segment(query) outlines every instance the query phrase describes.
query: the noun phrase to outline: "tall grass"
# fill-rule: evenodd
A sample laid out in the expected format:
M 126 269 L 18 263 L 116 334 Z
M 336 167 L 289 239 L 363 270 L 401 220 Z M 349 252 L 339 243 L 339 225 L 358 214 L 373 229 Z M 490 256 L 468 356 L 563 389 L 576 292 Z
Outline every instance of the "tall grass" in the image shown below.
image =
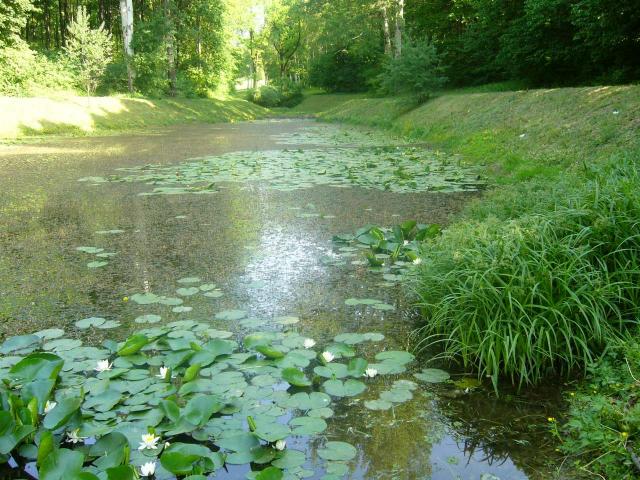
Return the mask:
M 416 285 L 426 321 L 416 332 L 418 350 L 439 346 L 442 355 L 491 378 L 496 389 L 502 377 L 519 384 L 532 384 L 551 374 L 569 374 L 592 362 L 609 346 L 618 344 L 637 322 L 639 310 L 640 262 L 640 179 L 635 162 L 625 161 L 594 173 L 580 185 L 566 183 L 563 188 L 549 187 L 550 196 L 538 206 L 531 204 L 520 206 L 525 213 L 519 216 L 512 211 L 497 208 L 507 219 L 486 218 L 492 202 L 475 212 L 483 221 L 469 220 L 455 225 L 426 249 Z M 501 201 L 499 194 L 493 201 Z

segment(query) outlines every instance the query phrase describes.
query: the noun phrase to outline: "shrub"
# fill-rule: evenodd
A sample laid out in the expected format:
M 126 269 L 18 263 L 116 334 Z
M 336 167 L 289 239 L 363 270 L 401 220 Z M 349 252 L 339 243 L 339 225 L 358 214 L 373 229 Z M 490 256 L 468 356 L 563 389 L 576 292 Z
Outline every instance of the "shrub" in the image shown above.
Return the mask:
M 67 64 L 57 57 L 49 58 L 43 54 L 32 51 L 24 42 L 18 42 L 13 46 L 0 49 L 0 94 L 18 96 L 44 94 L 50 91 L 73 90 L 75 83 L 75 76 Z
M 419 349 L 440 345 L 446 358 L 459 360 L 465 367 L 475 368 L 480 376 L 490 376 L 496 389 L 501 375 L 521 385 L 535 383 L 551 373 L 569 374 L 596 360 L 607 347 L 619 344 L 629 326 L 637 323 L 640 276 L 640 180 L 635 163 L 628 163 L 597 174 L 580 188 L 567 189 L 564 205 L 547 204 L 548 210 L 527 214 L 511 220 L 466 221 L 451 228 L 425 251 L 417 285 L 426 322 L 417 331 Z
M 250 90 L 247 97 L 249 101 L 267 108 L 282 107 L 291 108 L 299 104 L 304 98 L 300 89 L 295 85 L 287 85 L 279 88 L 269 85 L 260 87 L 259 89 Z
M 423 98 L 428 97 L 432 91 L 441 87 L 446 83 L 447 79 L 443 74 L 443 68 L 440 64 L 440 60 L 434 45 L 426 41 L 408 41 L 403 47 L 402 55 L 391 59 L 384 65 L 383 71 L 377 78 L 380 92 L 384 94 L 416 94 Z

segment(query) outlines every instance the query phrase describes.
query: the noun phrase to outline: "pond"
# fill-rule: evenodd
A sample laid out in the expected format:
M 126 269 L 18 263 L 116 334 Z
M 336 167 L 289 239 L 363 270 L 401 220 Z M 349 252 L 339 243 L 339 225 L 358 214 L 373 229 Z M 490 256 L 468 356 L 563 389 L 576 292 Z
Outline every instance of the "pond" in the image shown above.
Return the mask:
M 164 347 L 144 345 L 158 357 L 143 365 L 137 355 L 115 361 L 113 369 L 87 381 L 88 395 L 83 408 L 95 416 L 94 437 L 105 424 L 114 425 L 116 408 L 120 418 L 157 410 L 163 396 L 157 387 L 166 377 L 140 387 L 147 398 L 140 401 L 124 388 L 111 407 L 99 402 L 107 384 L 147 381 L 142 373 L 167 365 L 182 366 L 171 356 L 199 340 L 220 351 L 204 363 L 196 393 L 206 394 L 206 384 L 238 408 L 212 412 L 195 431 L 176 431 L 173 440 L 216 438 L 233 460 L 215 471 L 215 478 L 240 479 L 272 462 L 289 478 L 336 479 L 551 479 L 559 461 L 545 423 L 561 408 L 559 387 L 551 385 L 521 394 L 509 392 L 497 399 L 488 385 L 478 385 L 459 371 L 444 382 L 413 376 L 425 366 L 399 353 L 412 347 L 408 339 L 416 321 L 411 298 L 389 272 L 383 278 L 359 259 L 359 249 L 331 242 L 334 236 L 354 232 L 365 224 L 392 226 L 407 220 L 444 225 L 483 186 L 482 172 L 464 167 L 459 158 L 406 142 L 378 131 L 295 119 L 232 124 L 182 126 L 124 135 L 60 139 L 0 148 L 0 321 L 2 338 L 39 332 L 44 347 L 65 359 L 63 385 L 72 392 L 83 375 L 96 376 L 92 365 L 111 352 L 108 348 L 137 330 L 171 339 Z M 286 450 L 262 448 L 263 462 L 233 435 L 248 431 L 255 420 L 262 446 L 286 438 Z M 133 446 L 132 463 L 139 466 L 153 454 L 136 451 L 142 422 L 123 421 L 122 429 Z M 5 347 L 0 364 L 2 374 L 35 347 L 23 336 L 25 344 Z M 380 372 L 371 379 L 363 375 L 366 362 Z M 157 478 L 173 478 L 158 462 Z M 19 477 L 21 466 L 3 474 Z M 333 362 L 321 357 L 322 351 L 332 352 Z

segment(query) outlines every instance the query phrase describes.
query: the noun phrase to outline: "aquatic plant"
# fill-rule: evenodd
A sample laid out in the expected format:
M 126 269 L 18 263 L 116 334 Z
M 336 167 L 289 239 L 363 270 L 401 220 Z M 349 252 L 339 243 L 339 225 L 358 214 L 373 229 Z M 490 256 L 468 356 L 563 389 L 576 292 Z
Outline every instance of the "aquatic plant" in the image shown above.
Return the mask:
M 422 243 L 427 240 L 437 237 L 441 232 L 440 226 L 436 224 L 420 224 L 413 220 L 409 220 L 389 228 L 382 227 L 375 225 L 367 225 L 359 229 L 353 234 L 341 234 L 333 237 L 333 241 L 337 248 L 336 257 L 323 257 L 324 264 L 342 264 L 345 259 L 352 259 L 350 264 L 359 266 L 367 265 L 370 271 L 381 274 L 384 281 L 388 284 L 393 284 L 404 280 L 413 270 L 413 266 L 421 264 L 422 260 L 419 256 Z
M 295 332 L 255 332 L 245 336 L 241 345 L 232 340 L 218 337 L 208 324 L 187 320 L 139 331 L 120 343 L 108 339 L 100 346 L 83 346 L 80 340 L 65 338 L 62 329 L 51 329 L 9 338 L 1 345 L 0 380 L 0 463 L 38 473 L 40 480 L 69 478 L 121 480 L 142 476 L 163 479 L 211 474 L 225 465 L 258 464 L 252 478 L 303 478 L 313 472 L 305 469 L 305 452 L 287 448 L 287 438 L 317 436 L 327 428 L 326 418 L 332 417 L 332 399 L 360 395 L 368 388 L 363 379 L 403 372 L 414 357 L 410 353 L 390 350 L 376 353 L 374 364 L 357 355 L 355 344 L 383 341 L 382 333 L 342 333 L 318 352 L 312 350 L 315 342 Z M 318 453 L 328 471 L 347 471 L 346 464 L 356 456 L 356 449 L 348 443 L 325 441 Z M 413 396 L 396 392 L 418 388 L 414 382 L 399 379 L 387 396 L 388 408 L 409 401 Z M 102 327 L 104 319 L 92 318 L 77 322 L 85 329 Z M 313 381 L 304 371 L 314 371 Z

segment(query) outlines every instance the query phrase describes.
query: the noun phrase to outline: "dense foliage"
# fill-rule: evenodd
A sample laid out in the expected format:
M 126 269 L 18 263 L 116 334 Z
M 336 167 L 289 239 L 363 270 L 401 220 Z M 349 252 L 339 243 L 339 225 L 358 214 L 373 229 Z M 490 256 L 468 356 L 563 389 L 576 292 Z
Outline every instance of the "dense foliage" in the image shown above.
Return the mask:
M 279 90 L 296 83 L 298 90 L 311 85 L 338 92 L 378 89 L 383 93 L 415 93 L 424 98 L 447 78 L 450 85 L 474 85 L 493 81 L 516 80 L 532 85 L 630 82 L 640 78 L 640 5 L 633 0 L 614 2 L 602 0 L 480 0 L 476 1 L 412 0 L 145 0 L 120 0 L 121 8 L 114 2 L 81 0 L 73 5 L 87 8 L 93 29 L 103 24 L 110 36 L 114 59 L 100 79 L 100 91 L 106 93 L 130 90 L 153 95 L 206 95 L 222 88 L 235 87 L 236 78 L 244 88 L 255 89 L 268 84 Z M 44 57 L 58 64 L 53 70 L 66 69 L 65 62 L 57 60 L 72 36 L 68 29 L 75 17 L 70 0 L 60 0 L 57 4 L 43 0 L 8 0 L 0 5 L 0 76 L 16 80 L 2 83 L 3 93 L 32 92 L 34 84 L 48 87 L 51 82 L 39 78 L 36 67 L 26 80 L 16 73 L 16 64 L 27 64 L 34 55 L 41 64 Z M 127 43 L 124 24 L 130 18 L 133 42 Z
M 496 388 L 501 377 L 506 376 L 521 384 L 536 383 L 547 375 L 558 372 L 567 375 L 596 360 L 606 348 L 619 344 L 626 332 L 635 328 L 638 319 L 640 268 L 638 218 L 640 176 L 634 163 L 608 168 L 580 187 L 568 186 L 541 205 L 534 205 L 535 197 L 529 197 L 524 209 L 529 211 L 514 218 L 464 222 L 456 225 L 426 249 L 418 286 L 426 321 L 418 331 L 420 349 L 436 344 L 443 348 L 445 356 L 477 370 L 480 375 L 491 377 Z
M 205 95 L 227 85 L 231 78 L 232 63 L 229 26 L 225 20 L 225 6 L 222 0 L 149 0 L 135 3 L 133 10 L 133 40 L 134 90 L 145 94 L 158 95 Z M 73 43 L 78 34 L 73 28 L 81 22 L 68 0 L 62 0 L 56 4 L 39 0 L 11 0 L 0 5 L 0 92 L 13 95 L 37 94 L 41 91 L 79 88 L 87 92 L 87 70 L 79 68 L 77 58 L 73 58 Z M 113 58 L 105 57 L 111 62 L 89 75 L 95 79 L 88 91 L 98 88 L 99 93 L 127 92 L 127 72 L 118 2 L 82 1 L 73 3 L 85 9 L 89 18 L 89 29 L 83 27 L 85 38 L 80 44 L 87 45 L 86 39 L 95 37 L 104 28 L 103 42 L 94 51 L 114 52 Z M 42 75 L 43 70 L 50 70 L 52 75 Z

